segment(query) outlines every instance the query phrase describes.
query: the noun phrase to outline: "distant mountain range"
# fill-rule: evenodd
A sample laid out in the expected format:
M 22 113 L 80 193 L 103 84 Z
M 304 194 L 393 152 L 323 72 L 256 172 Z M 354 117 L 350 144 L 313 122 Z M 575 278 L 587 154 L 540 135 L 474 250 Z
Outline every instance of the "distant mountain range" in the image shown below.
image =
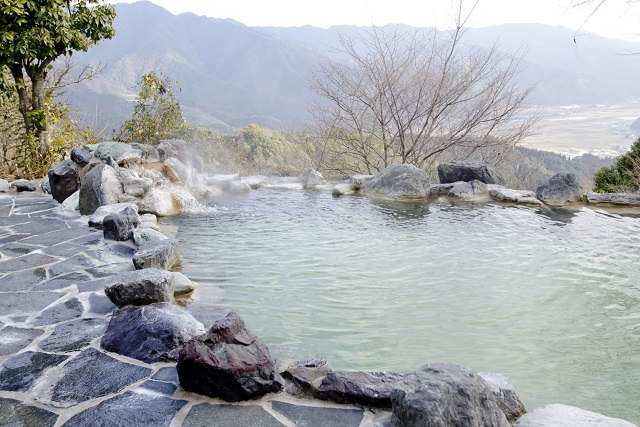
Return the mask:
M 207 18 L 188 13 L 176 16 L 151 3 L 117 4 L 116 35 L 113 40 L 104 41 L 87 52 L 73 55 L 74 62 L 105 65 L 104 71 L 93 80 L 83 83 L 70 94 L 70 102 L 79 109 L 82 120 L 98 129 L 113 129 L 131 114 L 137 90 L 136 84 L 142 74 L 151 70 L 161 71 L 179 83 L 180 91 L 177 96 L 189 120 L 222 132 L 229 132 L 250 123 L 277 128 L 297 128 L 309 120 L 308 106 L 314 97 L 309 85 L 312 72 L 325 60 L 336 57 L 340 34 L 356 39 L 367 30 L 362 27 L 341 26 L 323 29 L 306 26 L 286 28 L 262 27 L 251 28 L 232 20 Z M 498 49 L 511 53 L 526 51 L 525 67 L 519 77 L 523 84 L 536 83 L 530 102 L 539 105 L 595 104 L 622 103 L 640 99 L 640 57 L 627 54 L 640 52 L 640 43 L 614 40 L 587 34 L 576 34 L 570 29 L 533 24 L 510 24 L 501 26 L 467 30 L 465 44 L 487 47 L 497 43 Z

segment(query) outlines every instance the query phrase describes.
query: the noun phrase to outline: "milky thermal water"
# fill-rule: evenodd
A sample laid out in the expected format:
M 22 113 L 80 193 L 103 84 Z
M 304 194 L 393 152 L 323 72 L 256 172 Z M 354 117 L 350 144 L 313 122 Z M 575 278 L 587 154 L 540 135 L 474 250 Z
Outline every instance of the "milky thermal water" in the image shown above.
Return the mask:
M 479 372 L 490 371 L 507 374 L 530 409 L 548 403 L 564 403 L 640 423 L 640 217 L 586 208 L 550 211 L 518 206 L 457 204 L 389 204 L 358 197 L 333 197 L 326 192 L 257 190 L 241 196 L 211 201 L 216 209 L 162 220 L 162 225 L 178 227 L 184 273 L 201 284 L 191 311 L 209 324 L 220 313 L 235 310 L 283 361 L 316 357 L 326 358 L 333 369 L 409 371 L 426 362 L 448 362 L 464 364 Z

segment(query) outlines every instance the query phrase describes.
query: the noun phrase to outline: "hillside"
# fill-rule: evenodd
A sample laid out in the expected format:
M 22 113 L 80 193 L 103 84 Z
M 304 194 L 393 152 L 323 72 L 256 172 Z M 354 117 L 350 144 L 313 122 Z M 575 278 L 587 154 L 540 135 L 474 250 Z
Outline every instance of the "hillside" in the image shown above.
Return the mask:
M 150 2 L 117 5 L 116 37 L 82 53 L 72 56 L 77 63 L 103 64 L 106 68 L 98 77 L 81 85 L 71 96 L 71 101 L 82 113 L 82 120 L 95 128 L 111 130 L 129 116 L 137 90 L 135 86 L 141 74 L 151 70 L 161 71 L 180 83 L 179 99 L 190 121 L 225 133 L 252 122 L 268 127 L 289 129 L 298 127 L 309 119 L 308 106 L 313 97 L 308 85 L 312 73 L 326 58 L 339 56 L 336 49 L 340 34 L 356 39 L 366 28 L 344 26 L 325 29 L 310 27 L 282 28 L 251 28 L 235 21 L 202 17 L 191 14 L 173 15 Z M 574 32 L 568 29 L 528 24 L 514 24 L 469 30 L 465 37 L 466 45 L 489 46 L 495 42 L 506 52 L 527 50 L 525 66 L 519 77 L 524 84 L 537 84 L 530 103 L 541 105 L 620 103 L 640 98 L 640 60 L 620 54 L 629 51 L 640 52 L 640 44 L 607 39 L 594 36 L 580 36 L 574 44 Z

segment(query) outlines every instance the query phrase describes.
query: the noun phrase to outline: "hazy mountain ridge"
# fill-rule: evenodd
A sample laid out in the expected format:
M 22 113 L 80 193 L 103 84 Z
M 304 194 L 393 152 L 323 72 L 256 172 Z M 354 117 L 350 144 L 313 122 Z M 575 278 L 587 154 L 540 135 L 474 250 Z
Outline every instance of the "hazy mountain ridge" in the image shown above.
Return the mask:
M 232 20 L 201 17 L 189 13 L 176 16 L 157 6 L 147 2 L 117 5 L 116 37 L 72 58 L 79 63 L 100 63 L 107 66 L 102 74 L 78 88 L 70 100 L 84 114 L 84 121 L 99 127 L 112 128 L 130 115 L 137 90 L 135 86 L 141 74 L 151 70 L 161 71 L 181 84 L 178 98 L 191 121 L 225 132 L 252 123 L 279 128 L 295 128 L 309 119 L 308 106 L 313 97 L 309 84 L 312 72 L 328 57 L 335 57 L 340 34 L 356 38 L 368 29 L 362 27 L 344 26 L 321 29 L 307 26 L 284 28 L 262 27 L 251 28 Z M 585 104 L 626 102 L 640 97 L 640 60 L 621 54 L 625 52 L 640 52 L 640 44 L 574 33 L 569 29 L 532 24 L 510 24 L 502 26 L 468 30 L 464 43 L 487 47 L 496 42 L 500 49 L 512 53 L 527 50 L 525 66 L 519 77 L 524 84 L 538 83 L 530 102 L 540 105 Z

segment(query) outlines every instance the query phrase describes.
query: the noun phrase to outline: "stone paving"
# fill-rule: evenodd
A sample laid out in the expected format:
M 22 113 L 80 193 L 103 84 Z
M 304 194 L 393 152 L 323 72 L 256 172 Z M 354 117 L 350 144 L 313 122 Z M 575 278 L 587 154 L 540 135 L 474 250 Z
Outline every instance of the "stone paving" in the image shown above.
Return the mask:
M 285 393 L 266 396 L 260 400 L 233 404 L 185 392 L 179 386 L 175 365 L 166 363 L 147 364 L 102 350 L 99 343 L 115 307 L 104 294 L 104 288 L 113 274 L 134 269 L 131 257 L 135 249 L 134 243 L 103 240 L 102 232 L 88 227 L 86 217 L 63 211 L 50 195 L 0 195 L 0 426 L 172 426 L 364 426 L 389 424 L 389 413 L 384 411 L 374 413 L 366 409 L 296 398 Z

